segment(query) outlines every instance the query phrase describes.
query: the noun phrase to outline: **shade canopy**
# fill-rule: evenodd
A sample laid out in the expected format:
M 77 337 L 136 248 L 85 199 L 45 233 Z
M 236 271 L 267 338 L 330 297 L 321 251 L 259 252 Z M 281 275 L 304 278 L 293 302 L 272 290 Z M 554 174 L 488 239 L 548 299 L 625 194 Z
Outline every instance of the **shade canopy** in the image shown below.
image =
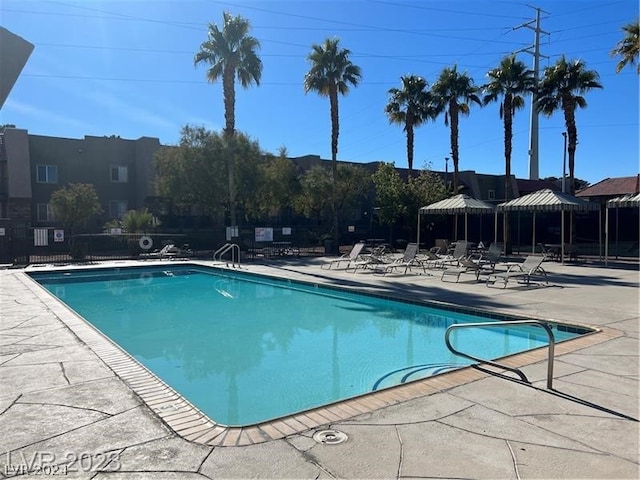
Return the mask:
M 640 193 L 635 193 L 633 194 L 629 194 L 609 200 L 606 205 L 607 207 L 605 219 L 605 266 L 608 266 L 609 234 L 609 209 L 611 208 L 640 207 Z M 618 241 L 617 225 L 616 228 L 616 245 Z M 617 221 L 617 209 L 616 211 L 616 223 Z M 617 248 L 616 250 L 616 257 L 617 255 Z
M 482 214 L 493 213 L 495 207 L 493 205 L 483 201 L 475 199 L 465 194 L 460 194 L 450 198 L 442 200 L 427 206 L 421 207 L 419 211 L 424 214 Z
M 464 239 L 467 240 L 468 231 L 467 218 L 468 214 L 483 214 L 492 213 L 496 210 L 493 205 L 483 201 L 475 199 L 465 194 L 460 194 L 420 208 L 418 214 L 418 230 L 417 241 L 419 246 L 420 242 L 420 220 L 421 214 L 465 214 L 465 235 Z M 457 238 L 457 220 L 455 224 L 456 230 L 455 234 Z
M 498 211 L 573 211 L 596 210 L 600 208 L 599 204 L 586 201 L 582 199 L 568 194 L 547 189 L 543 189 L 498 205 Z
M 634 194 L 629 194 L 609 200 L 607 203 L 607 208 L 624 207 L 636 207 L 640 206 L 640 193 L 636 193 Z

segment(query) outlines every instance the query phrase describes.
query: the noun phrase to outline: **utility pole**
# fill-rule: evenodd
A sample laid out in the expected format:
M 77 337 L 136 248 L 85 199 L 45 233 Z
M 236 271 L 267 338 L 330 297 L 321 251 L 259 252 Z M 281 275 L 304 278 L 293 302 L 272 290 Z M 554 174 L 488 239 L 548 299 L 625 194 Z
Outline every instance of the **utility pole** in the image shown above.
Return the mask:
M 537 97 L 534 91 L 532 98 L 530 124 L 529 161 L 529 179 L 534 180 L 539 180 L 539 150 L 538 145 L 539 135 L 538 114 L 535 107 Z M 549 58 L 540 54 L 540 34 L 548 34 L 548 32 L 542 31 L 540 27 L 540 16 L 541 12 L 548 13 L 537 7 L 531 7 L 536 9 L 536 19 L 513 28 L 515 30 L 522 28 L 528 28 L 534 31 L 535 35 L 533 45 L 513 53 L 524 52 L 532 54 L 534 58 L 534 69 L 533 67 L 535 85 L 537 89 L 540 75 L 540 68 L 539 64 L 540 57 Z

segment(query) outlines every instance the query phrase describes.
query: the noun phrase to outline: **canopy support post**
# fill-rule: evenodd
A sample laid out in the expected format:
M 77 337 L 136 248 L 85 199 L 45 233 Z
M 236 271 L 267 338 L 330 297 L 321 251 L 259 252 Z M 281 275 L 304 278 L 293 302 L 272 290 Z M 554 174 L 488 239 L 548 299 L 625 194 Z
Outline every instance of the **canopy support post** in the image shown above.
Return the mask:
M 535 254 L 535 248 L 536 244 L 535 239 L 536 217 L 536 213 L 537 212 L 533 211 L 533 220 L 532 239 L 532 254 Z
M 421 217 L 421 213 L 419 208 L 418 212 L 417 225 L 417 242 L 418 254 L 420 250 L 420 237 Z
M 599 248 L 598 252 L 599 260 L 602 260 L 602 218 L 601 211 L 599 208 L 598 213 L 599 225 L 598 234 L 599 232 L 598 238 Z
M 465 242 L 467 242 L 468 238 L 468 214 L 469 213 L 465 212 Z
M 605 235 L 604 233 L 605 239 L 605 250 L 604 248 L 605 253 L 604 255 L 605 267 L 608 266 L 608 257 L 609 235 L 609 208 L 610 207 L 606 206 L 605 219 L 605 225 L 604 229 Z
M 565 243 L 565 236 L 564 232 L 565 222 L 565 212 L 563 208 L 561 211 L 561 262 L 563 266 L 564 264 L 564 260 L 565 246 L 564 241 Z

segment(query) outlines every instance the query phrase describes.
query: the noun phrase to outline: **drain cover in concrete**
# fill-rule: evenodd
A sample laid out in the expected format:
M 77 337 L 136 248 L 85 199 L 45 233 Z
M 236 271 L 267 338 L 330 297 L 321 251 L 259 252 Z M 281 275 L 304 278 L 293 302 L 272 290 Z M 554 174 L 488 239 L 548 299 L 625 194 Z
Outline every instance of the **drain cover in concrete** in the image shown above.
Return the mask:
M 347 435 L 343 432 L 335 430 L 322 430 L 317 432 L 313 435 L 313 439 L 318 443 L 329 445 L 336 445 L 344 442 L 348 439 Z

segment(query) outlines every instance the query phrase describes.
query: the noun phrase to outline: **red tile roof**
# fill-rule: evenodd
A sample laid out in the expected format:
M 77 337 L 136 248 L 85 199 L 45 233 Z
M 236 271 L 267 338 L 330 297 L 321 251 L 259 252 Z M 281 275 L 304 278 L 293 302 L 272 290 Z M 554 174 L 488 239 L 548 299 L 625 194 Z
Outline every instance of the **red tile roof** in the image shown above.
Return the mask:
M 640 191 L 640 173 L 639 175 L 627 177 L 607 178 L 584 189 L 577 193 L 576 196 L 581 197 L 619 196 L 624 194 L 637 193 Z
M 531 193 L 541 190 L 545 189 L 549 189 L 553 191 L 559 191 L 561 190 L 559 182 L 555 182 L 541 179 L 537 180 L 525 179 L 516 179 L 517 185 L 520 195 L 520 196 Z

